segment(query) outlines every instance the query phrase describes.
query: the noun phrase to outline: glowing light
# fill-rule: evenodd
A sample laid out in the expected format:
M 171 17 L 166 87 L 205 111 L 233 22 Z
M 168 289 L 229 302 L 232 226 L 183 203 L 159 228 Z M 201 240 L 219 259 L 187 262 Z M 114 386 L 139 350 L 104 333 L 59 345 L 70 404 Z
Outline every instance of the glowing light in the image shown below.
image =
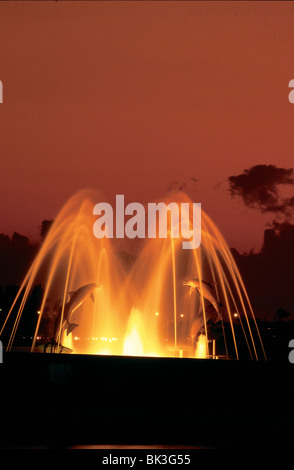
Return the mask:
M 42 318 L 49 300 L 57 304 L 58 299 L 62 300 L 62 315 L 68 302 L 68 291 L 75 291 L 90 282 L 103 285 L 92 300 L 89 296 L 73 313 L 72 323 L 77 323 L 88 344 L 76 336 L 67 335 L 64 323 L 60 325 L 57 339 L 58 345 L 67 346 L 76 353 L 146 355 L 169 356 L 170 347 L 176 347 L 177 356 L 190 357 L 207 357 L 207 342 L 211 339 L 207 329 L 208 303 L 214 320 L 224 319 L 231 326 L 232 340 L 227 343 L 225 336 L 227 329 L 223 328 L 224 355 L 239 358 L 234 328 L 240 323 L 252 358 L 258 359 L 252 329 L 253 325 L 263 347 L 251 305 L 238 268 L 224 239 L 212 220 L 202 210 L 201 231 L 201 246 L 196 250 L 183 250 L 181 238 L 151 238 L 145 243 L 134 264 L 117 256 L 111 238 L 96 239 L 93 235 L 93 202 L 98 197 L 91 192 L 80 192 L 73 196 L 65 205 L 56 218 L 24 280 L 12 304 L 0 331 L 10 328 L 9 317 L 20 303 L 7 345 L 8 352 L 13 344 L 19 323 L 34 283 L 44 274 L 44 290 L 31 349 L 34 352 L 36 340 L 49 333 L 44 332 L 47 322 Z M 183 278 L 196 278 L 201 283 L 198 291 L 181 287 Z M 215 306 L 203 293 L 203 282 L 209 283 L 214 294 Z M 189 197 L 180 192 L 172 201 L 176 203 L 189 202 Z M 140 306 L 140 310 L 133 310 L 132 305 Z M 172 224 L 172 216 L 168 221 L 168 225 Z M 205 335 L 198 336 L 201 331 L 205 331 Z M 221 302 L 222 306 L 220 313 L 218 307 Z M 171 202 L 168 195 L 165 202 Z M 168 227 L 171 234 L 174 227 Z
M 111 355 L 112 353 L 112 351 L 111 350 L 107 348 L 102 348 L 104 349 L 99 349 L 96 353 L 96 354 L 103 355 Z
M 195 357 L 199 359 L 205 359 L 206 357 L 206 339 L 205 335 L 201 334 L 198 339 L 196 346 Z
M 135 326 L 134 326 L 130 332 L 125 339 L 123 349 L 123 353 L 124 355 L 133 356 L 139 356 L 143 354 L 143 346 L 142 341 L 140 335 Z

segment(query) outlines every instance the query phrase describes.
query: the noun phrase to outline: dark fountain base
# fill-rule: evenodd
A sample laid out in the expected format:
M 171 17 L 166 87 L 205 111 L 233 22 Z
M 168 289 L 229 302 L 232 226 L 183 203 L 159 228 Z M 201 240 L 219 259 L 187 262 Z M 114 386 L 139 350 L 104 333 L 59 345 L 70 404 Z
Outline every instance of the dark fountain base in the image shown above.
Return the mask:
M 1 415 L 2 441 L 1 446 L 58 446 L 62 447 L 97 444 L 180 445 L 206 447 L 219 447 L 262 448 L 273 447 L 286 448 L 291 446 L 292 440 L 289 431 L 293 422 L 292 386 L 293 366 L 261 362 L 249 362 L 222 360 L 207 360 L 48 354 L 14 353 L 4 353 L 1 377 L 2 410 Z

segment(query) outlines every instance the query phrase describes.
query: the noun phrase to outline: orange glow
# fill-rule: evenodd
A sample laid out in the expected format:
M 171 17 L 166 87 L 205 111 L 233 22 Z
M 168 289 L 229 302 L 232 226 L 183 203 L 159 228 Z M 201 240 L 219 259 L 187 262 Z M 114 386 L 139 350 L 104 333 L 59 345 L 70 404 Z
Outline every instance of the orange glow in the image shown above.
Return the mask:
M 127 330 L 126 335 L 123 346 L 123 355 L 132 355 L 139 356 L 143 355 L 143 344 L 141 336 L 143 333 L 143 325 L 139 310 L 133 309 L 129 318 Z
M 123 355 L 124 355 L 131 356 L 129 355 L 139 356 L 143 355 L 143 346 L 142 342 L 141 337 L 135 325 L 134 325 L 131 330 L 127 335 L 124 342 L 123 351 Z
M 195 354 L 195 357 L 199 359 L 204 359 L 207 357 L 206 352 L 206 339 L 205 335 L 201 334 L 197 342 Z
M 250 302 L 240 274 L 228 247 L 220 232 L 208 216 L 202 210 L 201 233 L 201 246 L 195 250 L 182 250 L 182 238 L 146 239 L 138 256 L 133 264 L 123 261 L 115 250 L 111 238 L 96 239 L 93 235 L 93 207 L 99 196 L 91 192 L 80 192 L 71 198 L 59 213 L 29 271 L 15 299 L 2 328 L 1 334 L 18 300 L 22 298 L 9 339 L 8 350 L 11 349 L 21 316 L 33 285 L 42 277 L 44 292 L 32 346 L 33 352 L 43 326 L 42 320 L 45 309 L 49 312 L 58 328 L 45 335 L 54 335 L 58 345 L 66 346 L 75 353 L 200 358 L 207 357 L 209 336 L 207 329 L 207 321 L 214 323 L 225 321 L 231 326 L 234 350 L 228 351 L 225 337 L 226 356 L 233 355 L 238 359 L 239 353 L 234 331 L 233 312 L 237 311 L 251 357 L 258 360 L 248 315 L 254 319 L 258 336 L 261 341 Z M 102 286 L 83 298 L 74 311 L 68 312 L 69 292 L 73 293 L 92 282 Z M 216 308 L 203 295 L 202 282 L 210 282 L 215 295 L 215 305 L 222 304 L 221 316 L 216 312 Z M 182 193 L 175 193 L 164 201 L 189 202 L 189 197 Z M 200 288 L 196 290 L 183 285 L 183 280 L 196 277 Z M 74 327 L 73 333 L 67 334 L 68 323 Z M 201 328 L 206 332 L 198 337 Z M 248 328 L 243 328 L 242 318 Z
M 133 308 L 129 317 L 127 329 L 126 334 L 123 345 L 123 355 L 132 356 L 157 356 L 161 354 L 158 347 L 158 341 L 155 335 L 150 335 L 148 329 L 144 323 L 143 318 L 141 312 L 137 309 Z

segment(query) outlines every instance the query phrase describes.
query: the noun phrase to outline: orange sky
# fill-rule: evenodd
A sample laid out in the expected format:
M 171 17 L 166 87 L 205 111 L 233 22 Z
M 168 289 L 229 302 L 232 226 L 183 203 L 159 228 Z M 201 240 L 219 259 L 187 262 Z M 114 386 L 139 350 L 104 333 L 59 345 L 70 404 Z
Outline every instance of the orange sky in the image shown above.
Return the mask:
M 54 217 L 65 201 L 75 192 L 86 187 L 97 188 L 110 200 L 117 194 L 125 194 L 127 202 L 146 202 L 162 196 L 172 181 L 186 181 L 189 195 L 214 219 L 230 245 L 242 250 L 260 246 L 265 223 L 274 218 L 245 207 L 241 200 L 230 198 L 227 179 L 256 164 L 271 164 L 286 168 L 293 168 L 294 120 L 294 105 L 288 102 L 288 83 L 294 76 L 294 4 L 289 2 L 50 2 L 0 2 L 0 76 L 4 89 L 4 103 L 0 105 L 1 136 L 0 141 L 1 168 L 0 177 L 0 233 L 12 234 L 14 230 L 37 239 L 40 221 Z M 195 185 L 189 177 L 198 178 Z

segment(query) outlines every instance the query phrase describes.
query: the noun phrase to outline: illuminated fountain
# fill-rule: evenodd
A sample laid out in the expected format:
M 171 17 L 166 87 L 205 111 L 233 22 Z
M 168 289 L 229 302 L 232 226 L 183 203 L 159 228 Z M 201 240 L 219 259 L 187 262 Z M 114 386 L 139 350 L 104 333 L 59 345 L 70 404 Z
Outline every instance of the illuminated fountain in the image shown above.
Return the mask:
M 155 238 L 142 240 L 142 248 L 134 263 L 127 263 L 114 246 L 113 240 L 106 238 L 98 239 L 93 236 L 93 208 L 97 200 L 97 193 L 83 191 L 72 197 L 58 214 L 22 284 L 2 327 L 1 334 L 12 325 L 6 344 L 7 352 L 12 349 L 23 311 L 35 284 L 43 285 L 43 295 L 31 348 L 32 352 L 46 350 L 45 343 L 51 343 L 51 349 L 47 345 L 47 351 L 66 351 L 76 353 L 114 355 L 207 358 L 232 357 L 239 359 L 238 343 L 235 332 L 236 326 L 241 329 L 249 356 L 253 359 L 265 358 L 265 354 L 253 311 L 241 277 L 230 251 L 218 229 L 202 209 L 201 218 L 201 246 L 196 250 L 182 250 L 182 238 L 172 238 L 170 226 L 167 238 Z M 186 194 L 177 193 L 163 202 L 191 202 Z M 211 291 L 214 301 L 204 293 L 208 285 Z M 194 279 L 198 285 L 195 289 L 188 281 Z M 223 345 L 221 354 L 217 349 L 216 342 Z

